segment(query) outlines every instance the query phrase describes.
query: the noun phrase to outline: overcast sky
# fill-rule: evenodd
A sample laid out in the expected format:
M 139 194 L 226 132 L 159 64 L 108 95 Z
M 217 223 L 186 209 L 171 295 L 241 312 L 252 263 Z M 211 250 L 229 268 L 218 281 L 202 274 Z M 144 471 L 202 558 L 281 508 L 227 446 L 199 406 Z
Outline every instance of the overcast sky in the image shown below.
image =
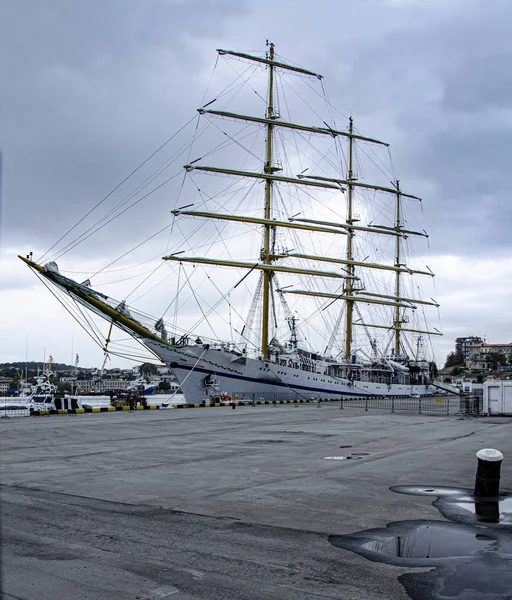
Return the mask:
M 2 154 L 1 219 L 0 361 L 39 360 L 50 353 L 60 362 L 71 362 L 72 352 L 79 352 L 82 366 L 101 365 L 103 354 L 15 255 L 45 251 L 89 209 L 182 124 L 192 117 L 206 90 L 218 47 L 263 52 L 267 38 L 275 42 L 280 55 L 324 75 L 331 101 L 347 114 L 352 114 L 359 128 L 391 143 L 395 170 L 403 182 L 424 198 L 424 211 L 430 237 L 430 267 L 436 274 L 436 294 L 444 337 L 436 342 L 438 364 L 454 346 L 454 338 L 475 333 L 494 343 L 512 343 L 512 327 L 509 313 L 512 266 L 512 209 L 509 186 L 512 150 L 512 2 L 506 0 L 323 0 L 313 3 L 302 0 L 4 0 L 0 5 L 0 146 Z

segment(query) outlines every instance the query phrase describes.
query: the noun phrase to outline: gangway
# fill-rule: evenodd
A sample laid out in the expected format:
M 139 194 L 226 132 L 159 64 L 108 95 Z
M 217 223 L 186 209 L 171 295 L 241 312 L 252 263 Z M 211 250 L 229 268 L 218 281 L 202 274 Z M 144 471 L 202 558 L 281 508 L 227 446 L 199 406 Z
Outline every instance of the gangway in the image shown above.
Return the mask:
M 435 387 L 444 391 L 459 395 L 461 395 L 462 392 L 460 388 L 456 386 L 445 383 L 438 381 L 432 381 L 431 384 Z

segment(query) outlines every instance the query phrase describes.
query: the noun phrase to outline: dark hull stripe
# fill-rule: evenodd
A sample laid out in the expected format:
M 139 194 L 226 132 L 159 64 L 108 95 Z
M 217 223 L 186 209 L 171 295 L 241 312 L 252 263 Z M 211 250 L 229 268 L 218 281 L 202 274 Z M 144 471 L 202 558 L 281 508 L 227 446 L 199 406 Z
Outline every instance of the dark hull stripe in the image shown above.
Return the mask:
M 186 365 L 178 364 L 178 367 L 172 367 L 176 370 L 180 369 L 199 372 L 238 380 L 248 381 L 254 383 L 260 383 L 264 385 L 270 385 L 282 387 L 288 389 L 292 394 L 297 390 L 301 390 L 326 394 L 335 394 L 341 396 L 348 396 L 352 397 L 356 396 L 367 397 L 373 396 L 378 397 L 385 395 L 391 396 L 392 394 L 378 393 L 371 393 L 367 391 L 356 392 L 351 390 L 343 391 L 339 391 L 323 388 L 301 385 L 293 385 L 278 381 L 266 379 L 256 379 L 251 377 L 204 369 L 199 367 L 194 367 Z M 399 384 L 410 389 L 402 394 L 393 394 L 395 396 L 399 395 L 408 396 L 414 391 L 414 385 L 408 384 Z M 423 384 L 416 384 L 416 386 L 427 387 Z M 239 393 L 242 390 L 232 390 Z M 253 392 L 256 393 L 266 393 L 264 392 Z

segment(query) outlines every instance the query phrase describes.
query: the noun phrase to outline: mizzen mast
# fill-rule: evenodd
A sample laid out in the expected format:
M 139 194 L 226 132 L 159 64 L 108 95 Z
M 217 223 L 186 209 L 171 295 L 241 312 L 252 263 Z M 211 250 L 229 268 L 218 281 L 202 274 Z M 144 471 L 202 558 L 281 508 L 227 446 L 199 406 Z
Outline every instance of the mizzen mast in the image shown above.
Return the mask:
M 348 263 L 348 271 L 349 277 L 346 281 L 346 288 L 345 292 L 346 300 L 345 348 L 346 362 L 350 362 L 352 339 L 352 327 L 354 303 L 352 297 L 354 289 L 353 280 L 355 268 L 352 263 L 353 259 L 353 231 L 350 227 L 355 221 L 353 213 L 353 186 L 352 181 L 354 180 L 353 167 L 353 120 L 350 116 L 349 123 L 349 150 L 348 173 L 347 182 L 348 180 L 347 199 L 347 223 L 349 227 L 349 234 L 347 241 L 346 254 L 346 259 Z

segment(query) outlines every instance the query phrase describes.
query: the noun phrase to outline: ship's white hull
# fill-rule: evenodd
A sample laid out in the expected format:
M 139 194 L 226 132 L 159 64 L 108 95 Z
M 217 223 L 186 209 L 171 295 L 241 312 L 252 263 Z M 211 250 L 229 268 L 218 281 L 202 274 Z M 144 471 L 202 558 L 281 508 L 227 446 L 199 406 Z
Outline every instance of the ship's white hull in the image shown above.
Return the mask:
M 330 398 L 338 396 L 362 397 L 369 396 L 397 396 L 426 395 L 436 393 L 432 386 L 421 384 L 412 385 L 379 383 L 368 381 L 351 381 L 316 372 L 307 371 L 269 361 L 247 358 L 225 350 L 206 348 L 202 345 L 178 347 L 170 346 L 147 339 L 142 342 L 154 352 L 169 366 L 180 384 L 186 403 L 191 404 L 201 403 L 217 393 L 225 393 L 230 396 L 241 397 L 250 400 L 273 400 L 299 398 Z

